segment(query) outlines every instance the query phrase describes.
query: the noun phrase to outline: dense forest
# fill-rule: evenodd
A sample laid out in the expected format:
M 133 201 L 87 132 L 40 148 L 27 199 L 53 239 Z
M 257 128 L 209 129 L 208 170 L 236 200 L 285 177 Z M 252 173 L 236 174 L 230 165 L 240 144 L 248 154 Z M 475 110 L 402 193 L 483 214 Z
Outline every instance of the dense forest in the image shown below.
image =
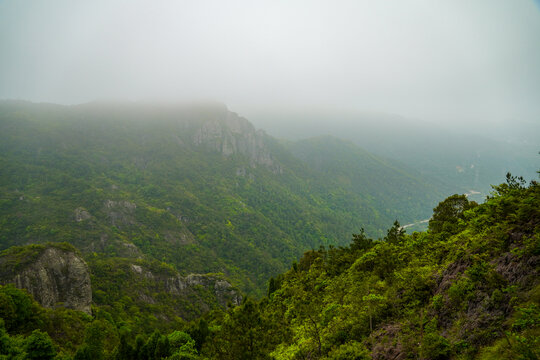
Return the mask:
M 95 103 L 73 106 L 2 101 L 0 109 L 0 250 L 15 245 L 64 241 L 75 245 L 92 265 L 94 252 L 101 257 L 136 259 L 140 257 L 169 264 L 182 274 L 197 273 L 223 273 L 245 292 L 259 296 L 263 294 L 268 278 L 282 272 L 307 249 L 348 243 L 351 234 L 363 226 L 369 236 L 383 236 L 386 226 L 397 218 L 407 223 L 428 218 L 430 209 L 448 193 L 410 169 L 395 162 L 375 156 L 349 143 L 330 139 L 285 145 L 255 128 L 247 121 L 220 104 L 196 104 L 188 106 L 159 106 L 148 104 L 111 104 Z M 327 154 L 318 163 L 301 155 L 307 150 L 315 154 Z
M 289 1 L 209 0 L 0 1 L 0 360 L 540 360 L 540 40 L 540 0 L 494 1 Z
M 449 189 L 450 193 L 458 192 L 451 187 L 459 184 L 467 190 L 474 190 L 482 194 L 470 197 L 480 202 L 489 192 L 492 184 L 504 182 L 504 175 L 508 172 L 519 174 L 529 181 L 536 178 L 539 125 L 537 120 L 526 124 L 510 121 L 492 126 L 481 126 L 471 123 L 466 126 L 443 124 L 405 118 L 401 116 L 381 113 L 344 112 L 336 111 L 302 111 L 295 114 L 284 113 L 274 110 L 264 116 L 253 119 L 254 124 L 261 127 L 278 138 L 296 140 L 292 143 L 303 143 L 299 139 L 328 134 L 349 141 L 373 154 L 395 160 L 419 172 L 425 178 L 435 179 L 441 188 Z
M 191 322 L 180 321 L 161 328 L 137 327 L 138 315 L 132 312 L 132 300 L 127 296 L 112 306 L 93 305 L 93 316 L 60 307 L 52 309 L 42 308 L 24 291 L 9 285 L 0 287 L 0 354 L 5 358 L 50 359 L 373 359 L 535 359 L 539 357 L 540 315 L 539 261 L 540 255 L 540 184 L 534 181 L 527 185 L 523 179 L 508 175 L 506 183 L 496 186 L 484 203 L 478 204 L 461 195 L 450 196 L 435 207 L 427 231 L 407 235 L 396 221 L 381 239 L 372 239 L 362 231 L 353 235 L 351 243 L 345 247 L 325 247 L 307 252 L 285 272 L 268 280 L 267 295 L 260 299 L 245 297 L 241 305 L 224 310 L 214 310 Z

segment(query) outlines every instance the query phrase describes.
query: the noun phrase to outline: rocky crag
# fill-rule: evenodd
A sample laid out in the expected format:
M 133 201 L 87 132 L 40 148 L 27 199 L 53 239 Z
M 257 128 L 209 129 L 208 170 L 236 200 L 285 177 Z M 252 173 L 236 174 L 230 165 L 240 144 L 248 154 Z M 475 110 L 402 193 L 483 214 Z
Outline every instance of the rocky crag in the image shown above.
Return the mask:
M 242 298 L 240 294 L 222 275 L 216 274 L 191 274 L 184 277 L 179 275 L 172 276 L 165 274 L 153 271 L 143 266 L 132 264 L 130 267 L 135 280 L 141 283 L 143 279 L 150 280 L 152 284 L 147 289 L 154 292 L 162 290 L 169 295 L 183 297 L 195 297 L 199 299 L 201 303 L 202 309 L 207 310 L 211 308 L 212 303 L 217 304 L 224 308 L 231 305 L 236 306 L 241 304 Z M 152 304 L 158 302 L 150 295 L 146 295 L 144 291 L 139 293 L 139 299 Z M 202 291 L 211 297 L 214 296 L 210 304 L 205 302 L 201 295 Z
M 91 314 L 91 305 L 106 305 L 111 302 L 127 296 L 143 309 L 167 308 L 166 315 L 161 316 L 162 320 L 170 320 L 176 316 L 186 319 L 191 319 L 213 309 L 239 305 L 243 299 L 240 294 L 222 274 L 191 274 L 183 276 L 167 264 L 145 260 L 141 258 L 103 258 L 96 255 L 90 256 L 88 265 L 77 249 L 68 243 L 48 243 L 43 245 L 30 245 L 10 248 L 0 253 L 0 284 L 12 284 L 21 289 L 26 289 L 38 303 L 47 308 L 64 307 Z
M 0 283 L 4 284 L 13 283 L 17 288 L 26 289 L 42 306 L 50 308 L 61 306 L 91 314 L 92 293 L 89 268 L 76 249 L 67 244 L 49 244 L 47 245 L 33 245 L 22 247 L 15 247 L 4 251 L 0 257 Z

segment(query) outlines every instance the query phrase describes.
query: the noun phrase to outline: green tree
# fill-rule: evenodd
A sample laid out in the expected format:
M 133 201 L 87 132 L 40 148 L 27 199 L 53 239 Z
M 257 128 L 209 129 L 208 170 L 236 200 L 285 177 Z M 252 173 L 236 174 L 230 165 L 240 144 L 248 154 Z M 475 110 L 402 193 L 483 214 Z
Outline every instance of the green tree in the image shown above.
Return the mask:
M 404 228 L 402 227 L 398 221 L 399 220 L 395 220 L 392 227 L 388 229 L 386 237 L 383 239 L 389 243 L 396 245 L 402 243 L 406 237 Z
M 438 204 L 433 210 L 433 215 L 429 222 L 428 229 L 433 233 L 446 233 L 452 235 L 460 231 L 462 227 L 459 223 L 459 221 L 464 219 L 464 212 L 478 205 L 476 202 L 469 202 L 465 195 L 454 194 Z
M 191 354 L 193 355 L 197 354 L 197 352 L 195 340 L 192 339 L 190 335 L 185 332 L 181 331 L 175 331 L 168 335 L 170 345 L 171 353 Z
M 275 281 L 274 277 L 271 277 L 269 281 L 268 289 L 267 294 L 267 296 L 269 296 L 274 292 L 275 292 L 277 288 L 276 283 L 276 279 Z
M 26 291 L 17 288 L 10 284 L 3 286 L 0 285 L 0 317 L 4 318 L 6 330 L 9 331 L 24 332 L 32 329 L 36 325 L 36 321 L 40 313 L 40 309 L 37 304 Z
M 2 354 L 6 356 L 9 355 L 15 351 L 14 347 L 15 347 L 12 340 L 9 335 L 6 331 L 4 326 L 4 322 L 2 318 L 0 318 L 0 359 Z
M 133 348 L 129 343 L 127 339 L 127 335 L 123 334 L 120 338 L 120 342 L 118 347 L 116 351 L 116 357 L 115 355 L 116 360 L 130 360 L 135 358 L 135 353 Z
M 52 359 L 56 356 L 56 351 L 53 344 L 51 339 L 47 333 L 42 332 L 39 330 L 34 330 L 30 336 L 26 340 L 25 349 L 28 359 L 34 360 L 45 360 Z
M 210 332 L 208 327 L 208 323 L 204 319 L 200 319 L 195 326 L 187 330 L 190 336 L 195 342 L 195 347 L 198 352 L 200 352 Z M 172 341 L 174 340 L 170 339 L 172 343 Z
M 232 360 L 250 360 L 267 358 L 265 350 L 265 345 L 266 341 L 262 327 L 262 321 L 260 312 L 256 303 L 248 298 L 242 306 L 233 309 L 222 325 L 221 330 L 212 343 L 213 353 L 214 358 Z
M 357 251 L 361 251 L 366 250 L 374 246 L 373 240 L 369 238 L 366 236 L 364 228 L 361 228 L 360 233 L 351 235 L 353 236 L 352 242 L 350 246 L 351 250 Z
M 375 314 L 376 314 L 379 307 L 383 304 L 385 300 L 384 296 L 379 295 L 374 293 L 371 293 L 367 295 L 362 297 L 362 299 L 366 304 L 366 309 L 369 316 L 369 321 L 370 333 L 373 332 L 373 318 Z
M 156 348 L 154 354 L 154 359 L 159 360 L 167 357 L 172 354 L 171 353 L 171 348 L 169 340 L 170 339 L 166 336 L 161 336 L 158 340 L 156 344 Z
M 140 360 L 144 360 L 146 359 L 145 355 L 143 351 L 145 345 L 145 341 L 144 336 L 140 334 L 136 336 L 135 342 L 134 355 L 134 359 Z
M 84 343 L 80 346 L 75 355 L 74 360 L 84 360 L 88 359 L 99 360 L 104 358 L 104 342 L 107 335 L 107 327 L 105 323 L 101 320 L 94 320 L 86 329 Z

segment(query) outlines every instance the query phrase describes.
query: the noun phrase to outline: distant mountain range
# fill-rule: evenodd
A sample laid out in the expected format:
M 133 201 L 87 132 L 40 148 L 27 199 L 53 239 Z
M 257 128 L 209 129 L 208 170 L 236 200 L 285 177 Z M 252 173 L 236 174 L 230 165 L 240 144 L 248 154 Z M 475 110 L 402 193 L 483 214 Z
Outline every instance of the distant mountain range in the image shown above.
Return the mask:
M 528 180 L 538 179 L 536 172 L 540 166 L 540 123 L 509 122 L 478 125 L 463 123 L 453 123 L 445 125 L 414 120 L 395 115 L 376 113 L 357 113 L 342 111 L 322 111 L 305 113 L 278 111 L 264 112 L 253 116 L 253 122 L 276 136 L 292 140 L 323 135 L 331 135 L 348 140 L 377 155 L 395 160 L 419 172 L 425 180 L 436 184 L 447 193 L 465 193 L 472 190 L 481 193 L 471 198 L 480 202 L 491 190 L 491 185 L 503 182 L 507 172 L 524 177 Z
M 364 228 L 369 236 L 382 237 L 396 218 L 404 224 L 428 218 L 433 207 L 453 190 L 467 191 L 468 181 L 459 181 L 461 172 L 450 178 L 446 171 L 455 164 L 452 159 L 473 150 L 455 143 L 420 151 L 416 167 L 409 157 L 419 145 L 405 147 L 400 161 L 368 152 L 352 142 L 330 137 L 321 137 L 299 141 L 280 141 L 255 128 L 250 122 L 219 104 L 163 105 L 135 103 L 94 103 L 72 106 L 11 101 L 2 101 L 0 108 L 0 249 L 26 244 L 65 241 L 78 247 L 87 259 L 93 253 L 107 258 L 156 260 L 173 266 L 182 275 L 193 273 L 222 273 L 241 289 L 252 294 L 261 294 L 269 277 L 284 270 L 306 250 L 322 246 L 349 244 L 352 234 Z M 395 135 L 388 135 L 388 155 L 400 153 Z M 435 154 L 446 154 L 438 166 L 428 167 Z M 470 163 L 460 163 L 466 175 L 471 171 Z M 402 135 L 403 144 L 413 141 Z M 485 163 L 475 165 L 484 170 Z

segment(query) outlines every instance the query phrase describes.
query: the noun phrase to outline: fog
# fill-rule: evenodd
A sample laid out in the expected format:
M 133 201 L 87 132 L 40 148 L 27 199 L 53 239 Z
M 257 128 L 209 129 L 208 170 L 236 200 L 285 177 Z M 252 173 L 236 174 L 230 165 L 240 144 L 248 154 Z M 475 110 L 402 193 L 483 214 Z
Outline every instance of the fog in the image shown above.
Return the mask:
M 179 101 L 210 99 L 225 103 L 233 110 L 255 121 L 275 111 L 280 114 L 325 111 L 389 113 L 429 122 L 486 125 L 495 126 L 502 123 L 538 123 L 540 116 L 540 11 L 539 1 L 505 0 L 318 1 L 225 1 L 221 0 L 173 1 L 110 0 L 96 1 L 21 1 L 0 1 L 0 98 L 71 104 L 103 99 Z

